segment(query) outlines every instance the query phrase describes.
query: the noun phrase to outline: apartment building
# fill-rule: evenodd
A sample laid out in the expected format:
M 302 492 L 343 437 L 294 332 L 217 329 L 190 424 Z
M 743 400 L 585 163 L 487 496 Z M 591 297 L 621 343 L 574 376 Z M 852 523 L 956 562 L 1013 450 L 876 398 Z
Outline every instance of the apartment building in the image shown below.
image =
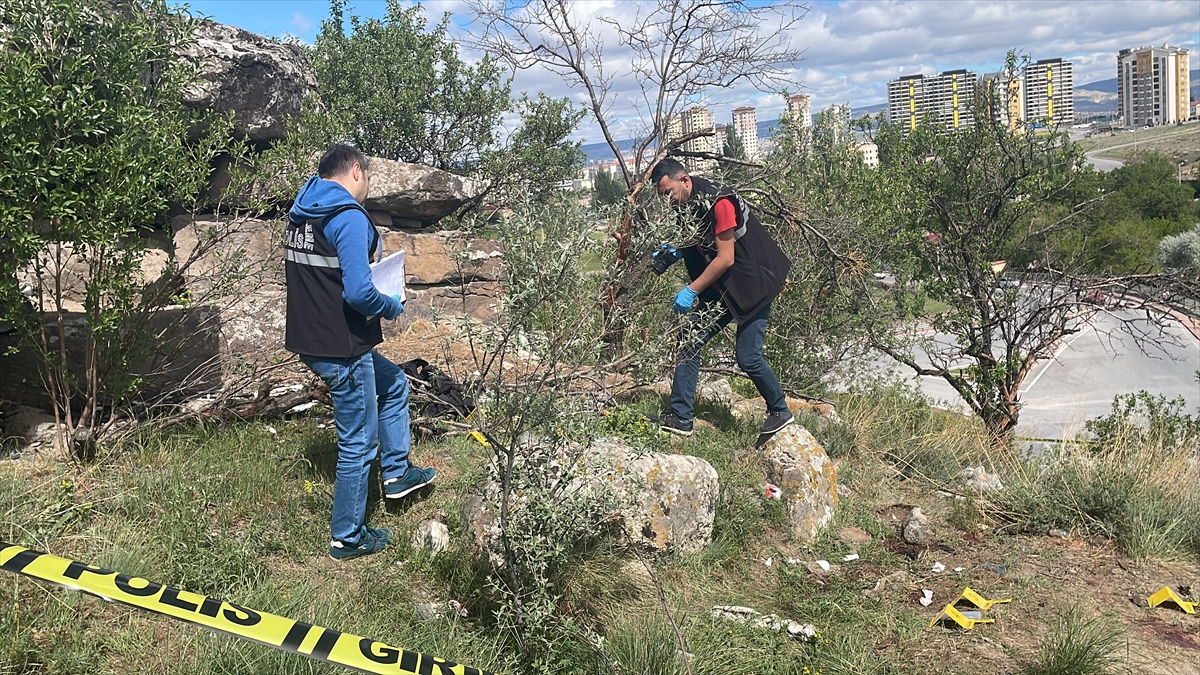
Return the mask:
M 1060 58 L 1040 60 L 1024 68 L 1023 81 L 1024 97 L 1023 118 L 1029 124 L 1046 124 L 1050 126 L 1069 125 L 1074 122 L 1073 64 Z
M 965 68 L 943 72 L 935 76 L 913 75 L 905 76 L 888 83 L 888 119 L 890 123 L 901 124 L 906 131 L 913 129 L 925 116 L 930 116 L 937 123 L 947 128 L 954 129 L 974 126 L 973 102 L 975 95 L 977 75 Z
M 812 122 L 811 101 L 809 96 L 802 94 L 797 94 L 786 97 L 787 109 L 786 114 L 792 119 L 796 120 L 801 127 L 806 128 L 812 128 Z
M 702 106 L 696 106 L 683 111 L 680 116 L 681 120 L 680 128 L 682 136 L 715 128 L 715 118 L 707 108 Z M 682 149 L 689 152 L 717 153 L 717 140 L 715 135 L 708 135 L 691 139 L 683 144 Z M 683 162 L 690 172 L 703 173 L 711 171 L 715 164 L 714 160 L 699 158 L 685 158 Z
M 981 79 L 981 88 L 989 94 L 987 104 L 993 120 L 1007 126 L 1014 131 L 1023 129 L 1026 105 L 1024 76 L 997 72 L 983 75 Z
M 759 155 L 759 144 L 756 113 L 756 108 L 748 106 L 743 106 L 733 110 L 733 125 L 735 133 L 745 149 L 747 160 L 757 160 Z
M 1189 104 L 1190 100 L 1189 51 L 1183 48 L 1170 46 L 1164 43 L 1162 47 L 1145 47 L 1121 50 L 1118 55 L 1118 114 L 1125 125 L 1134 127 L 1170 124 L 1188 119 L 1190 115 Z

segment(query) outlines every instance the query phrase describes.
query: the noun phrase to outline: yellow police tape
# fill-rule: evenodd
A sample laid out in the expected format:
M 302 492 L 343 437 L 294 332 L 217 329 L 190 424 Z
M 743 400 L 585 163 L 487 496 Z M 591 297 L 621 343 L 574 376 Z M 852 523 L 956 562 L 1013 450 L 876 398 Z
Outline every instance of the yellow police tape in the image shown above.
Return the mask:
M 488 672 L 361 637 L 251 609 L 225 601 L 169 587 L 153 582 L 0 541 L 0 569 L 38 579 L 72 590 L 82 591 L 102 598 L 147 610 L 223 633 L 318 660 L 368 673 L 391 675 L 493 675 Z

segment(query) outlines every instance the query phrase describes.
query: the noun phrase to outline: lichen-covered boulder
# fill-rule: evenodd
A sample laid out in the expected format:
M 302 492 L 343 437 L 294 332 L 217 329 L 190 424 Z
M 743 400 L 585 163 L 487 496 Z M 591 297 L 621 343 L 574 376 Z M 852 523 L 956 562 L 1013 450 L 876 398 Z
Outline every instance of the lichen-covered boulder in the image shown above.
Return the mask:
M 394 227 L 398 218 L 427 224 L 436 222 L 481 194 L 487 187 L 486 181 L 461 176 L 427 166 L 372 157 L 370 161 L 371 173 L 370 192 L 364 206 L 369 210 L 386 213 L 392 218 Z
M 692 456 L 644 452 L 614 440 L 599 440 L 588 447 L 560 452 L 556 459 L 542 466 L 554 465 L 566 481 L 559 497 L 564 508 L 570 508 L 572 495 L 588 495 L 581 503 L 602 504 L 611 509 L 611 521 L 620 521 L 622 530 L 631 541 L 664 552 L 694 553 L 711 543 L 716 504 L 720 489 L 716 470 L 704 460 Z M 463 513 L 471 539 L 497 565 L 504 564 L 499 556 L 501 485 L 494 462 L 480 494 L 469 498 L 464 505 Z M 515 492 L 511 499 L 516 508 L 520 508 L 529 496 Z
M 835 408 L 832 404 L 814 400 L 806 400 L 787 397 L 786 402 L 793 415 L 808 414 L 816 415 L 827 421 L 834 422 L 840 421 Z M 743 421 L 760 420 L 766 416 L 766 404 L 762 396 L 751 399 L 734 399 L 730 405 L 731 414 L 736 418 Z
M 838 502 L 836 470 L 823 448 L 804 426 L 793 423 L 772 436 L 760 449 L 768 481 L 782 489 L 781 499 L 785 502 L 795 537 L 802 542 L 809 542 L 815 539 L 820 530 L 833 519 Z
M 303 100 L 317 88 L 316 76 L 306 60 L 301 46 L 272 40 L 233 26 L 202 20 L 196 24 L 195 39 L 180 55 L 199 66 L 199 77 L 185 94 L 185 103 L 193 108 L 219 112 L 232 111 L 235 116 L 235 134 L 257 143 L 278 141 L 286 136 L 285 121 L 290 116 L 299 114 Z
M 612 458 L 614 488 L 626 492 L 629 498 L 622 516 L 625 532 L 632 540 L 658 550 L 690 553 L 698 551 L 711 543 L 716 504 L 719 494 L 719 480 L 715 469 L 705 460 L 692 456 L 663 453 L 640 452 L 620 442 L 605 440 L 594 443 L 590 450 L 598 456 Z

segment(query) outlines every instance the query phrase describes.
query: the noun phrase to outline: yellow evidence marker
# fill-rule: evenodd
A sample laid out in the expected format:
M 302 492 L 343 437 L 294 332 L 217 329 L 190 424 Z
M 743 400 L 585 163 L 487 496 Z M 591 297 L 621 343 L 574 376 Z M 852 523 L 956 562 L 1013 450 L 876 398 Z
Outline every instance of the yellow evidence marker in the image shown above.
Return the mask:
M 957 600 L 950 604 L 954 605 L 958 605 L 962 602 L 967 602 L 984 611 L 989 610 L 996 604 L 1009 603 L 1012 599 L 999 599 L 989 600 L 984 598 L 969 587 L 965 587 Z
M 1148 606 L 1152 608 L 1164 603 L 1169 602 L 1173 603 L 1185 612 L 1189 614 L 1196 614 L 1196 605 L 1199 603 L 1183 601 L 1171 588 L 1165 586 L 1147 599 Z
M 977 624 L 994 623 L 996 619 L 988 618 L 982 618 L 982 611 L 971 611 L 963 612 L 955 608 L 953 604 L 947 604 L 943 609 L 930 623 L 931 628 L 937 624 L 948 619 L 952 621 L 965 630 L 972 630 Z

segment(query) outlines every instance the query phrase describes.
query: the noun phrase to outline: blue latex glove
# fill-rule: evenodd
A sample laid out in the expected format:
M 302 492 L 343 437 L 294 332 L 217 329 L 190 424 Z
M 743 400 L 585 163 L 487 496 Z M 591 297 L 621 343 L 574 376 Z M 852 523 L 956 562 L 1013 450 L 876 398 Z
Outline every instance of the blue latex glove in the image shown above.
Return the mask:
M 696 299 L 698 294 L 689 287 L 691 286 L 685 286 L 676 296 L 674 300 L 674 308 L 677 313 L 684 314 L 690 311 Z
M 662 244 L 659 249 L 652 254 L 653 262 L 652 269 L 656 275 L 662 275 L 673 264 L 681 258 L 681 253 L 673 247 L 667 244 Z
M 384 318 L 388 320 L 393 320 L 405 310 L 398 294 L 392 294 L 388 297 L 396 302 L 397 310 L 389 316 L 385 313 Z

